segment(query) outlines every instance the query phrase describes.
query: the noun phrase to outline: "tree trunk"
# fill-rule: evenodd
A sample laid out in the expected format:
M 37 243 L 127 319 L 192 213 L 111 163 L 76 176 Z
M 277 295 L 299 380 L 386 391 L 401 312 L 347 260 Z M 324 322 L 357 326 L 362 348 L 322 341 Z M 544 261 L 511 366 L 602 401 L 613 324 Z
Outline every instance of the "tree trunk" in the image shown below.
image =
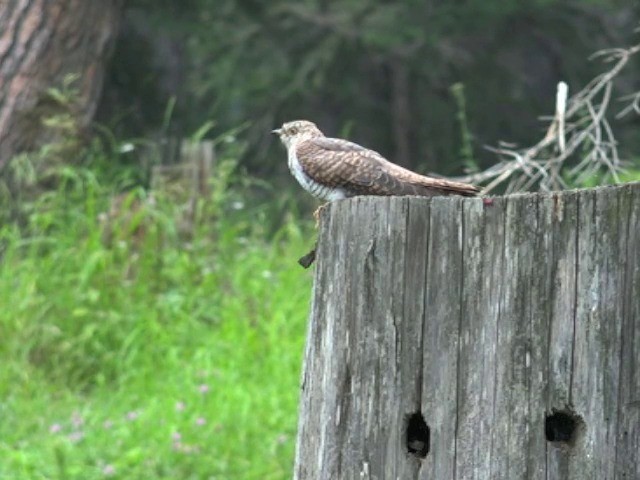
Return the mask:
M 57 113 L 60 106 L 53 102 L 47 92 L 51 87 L 60 87 L 67 76 L 71 74 L 79 76 L 74 86 L 78 92 L 72 113 L 79 127 L 86 126 L 93 117 L 101 90 L 105 65 L 111 50 L 123 4 L 123 0 L 0 0 L 0 170 L 5 167 L 10 158 L 17 154 L 34 150 L 45 143 L 55 139 L 42 120 Z

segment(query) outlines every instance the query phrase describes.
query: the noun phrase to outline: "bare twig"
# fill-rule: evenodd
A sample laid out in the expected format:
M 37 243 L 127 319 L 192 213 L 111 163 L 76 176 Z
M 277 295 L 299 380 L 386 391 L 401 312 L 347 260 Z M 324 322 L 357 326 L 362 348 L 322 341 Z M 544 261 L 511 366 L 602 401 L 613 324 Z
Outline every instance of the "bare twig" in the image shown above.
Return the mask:
M 636 93 L 619 98 L 622 101 L 628 101 L 627 106 L 622 109 L 616 116 L 616 118 L 621 118 L 631 112 L 635 112 L 638 115 L 640 115 L 640 92 L 636 92 Z

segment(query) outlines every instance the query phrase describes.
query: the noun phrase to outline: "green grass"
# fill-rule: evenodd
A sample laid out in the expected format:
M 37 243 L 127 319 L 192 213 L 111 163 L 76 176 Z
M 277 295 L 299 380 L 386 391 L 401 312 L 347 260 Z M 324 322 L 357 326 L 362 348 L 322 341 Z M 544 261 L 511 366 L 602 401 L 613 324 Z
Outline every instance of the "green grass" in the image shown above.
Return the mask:
M 267 225 L 268 211 L 238 207 L 241 193 L 216 190 L 212 202 L 201 210 L 197 228 L 189 241 L 179 239 L 177 221 L 181 217 L 171 202 L 161 200 L 145 209 L 138 220 L 146 226 L 146 236 L 137 244 L 124 226 L 113 246 L 104 245 L 99 213 L 107 208 L 107 190 L 90 177 L 75 178 L 58 191 L 43 197 L 28 209 L 28 223 L 19 228 L 8 222 L 0 228 L 0 479 L 284 479 L 291 478 L 301 360 L 311 286 L 311 272 L 300 269 L 295 260 L 309 249 L 315 234 L 311 228 L 288 217 L 274 233 Z

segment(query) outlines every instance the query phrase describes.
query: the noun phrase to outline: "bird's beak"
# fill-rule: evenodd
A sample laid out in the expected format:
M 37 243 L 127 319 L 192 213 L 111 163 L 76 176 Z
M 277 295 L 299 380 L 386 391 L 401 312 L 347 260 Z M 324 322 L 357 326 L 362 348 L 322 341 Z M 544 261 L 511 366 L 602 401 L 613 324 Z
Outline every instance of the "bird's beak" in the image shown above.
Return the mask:
M 282 129 L 275 129 L 271 131 L 271 133 L 279 135 L 282 133 Z

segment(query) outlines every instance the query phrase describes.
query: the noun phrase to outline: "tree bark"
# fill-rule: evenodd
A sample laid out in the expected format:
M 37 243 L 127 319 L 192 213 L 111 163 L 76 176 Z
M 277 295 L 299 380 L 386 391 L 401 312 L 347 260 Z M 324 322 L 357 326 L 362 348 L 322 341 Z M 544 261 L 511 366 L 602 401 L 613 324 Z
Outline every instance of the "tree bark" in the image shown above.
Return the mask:
M 17 154 L 34 150 L 45 143 L 55 139 L 44 124 L 43 119 L 56 113 L 60 106 L 53 102 L 47 92 L 51 87 L 60 87 L 67 75 L 72 74 L 79 76 L 74 86 L 78 92 L 78 98 L 74 98 L 74 116 L 79 127 L 86 126 L 93 117 L 102 87 L 104 69 L 112 48 L 124 0 L 0 0 L 0 171 L 4 168 L 9 160 Z

